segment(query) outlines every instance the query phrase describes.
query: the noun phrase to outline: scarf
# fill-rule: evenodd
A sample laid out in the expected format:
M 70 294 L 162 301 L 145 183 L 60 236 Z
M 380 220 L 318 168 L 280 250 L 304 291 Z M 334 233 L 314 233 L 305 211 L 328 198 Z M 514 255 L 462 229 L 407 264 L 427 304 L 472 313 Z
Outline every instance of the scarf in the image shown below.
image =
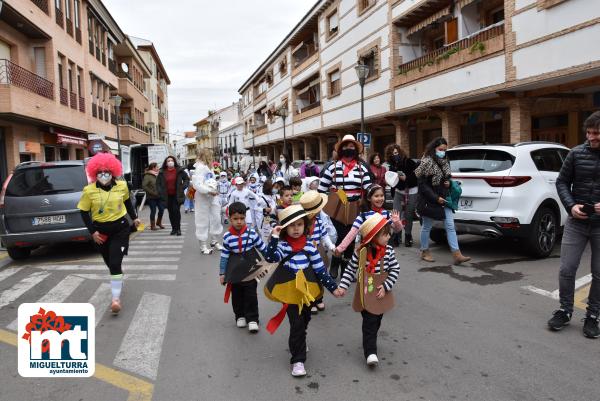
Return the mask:
M 447 159 L 440 159 L 436 160 L 429 156 L 424 156 L 421 161 L 419 165 L 415 170 L 415 175 L 419 178 L 423 178 L 432 177 L 432 185 L 436 186 L 440 185 L 442 181 L 450 177 L 451 173 L 450 165 Z
M 386 246 L 382 246 L 373 244 L 371 246 L 367 253 L 367 261 L 368 263 L 366 269 L 367 273 L 375 273 L 376 268 L 378 264 L 385 255 L 386 251 Z
M 383 207 L 378 208 L 373 206 L 370 208 L 375 212 L 379 213 L 380 214 L 384 214 L 382 213 L 384 209 Z
M 234 229 L 233 226 L 230 226 L 229 228 L 229 232 L 233 235 L 239 236 L 238 237 L 238 247 L 241 254 L 242 250 L 243 250 L 242 237 L 244 233 L 247 229 L 247 225 L 244 225 L 242 229 L 239 232 Z
M 297 238 L 293 238 L 290 236 L 286 235 L 286 236 L 285 240 L 289 243 L 292 249 L 292 252 L 298 252 L 302 250 L 303 250 L 306 245 L 307 241 L 307 239 L 306 235 L 303 235 Z
M 343 175 L 344 177 L 348 176 L 349 172 L 353 170 L 356 164 L 357 160 L 344 157 L 342 160 L 343 168 L 344 166 Z

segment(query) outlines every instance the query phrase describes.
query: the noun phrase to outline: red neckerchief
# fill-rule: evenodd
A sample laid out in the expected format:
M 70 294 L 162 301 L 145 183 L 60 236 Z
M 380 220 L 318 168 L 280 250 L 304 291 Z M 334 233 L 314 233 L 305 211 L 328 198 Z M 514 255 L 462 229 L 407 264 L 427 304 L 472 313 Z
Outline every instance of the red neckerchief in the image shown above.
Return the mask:
M 368 264 L 365 270 L 369 273 L 375 273 L 376 267 L 380 261 L 385 255 L 386 251 L 386 246 L 382 246 L 371 244 L 371 248 L 367 251 L 367 258 Z M 375 251 L 375 255 L 373 255 L 372 249 L 376 250 Z
M 286 235 L 286 236 L 285 240 L 289 243 L 291 247 L 293 252 L 298 252 L 302 250 L 303 250 L 306 245 L 307 241 L 307 236 L 303 235 L 297 238 L 293 238 L 289 236 Z
M 382 213 L 384 209 L 383 208 L 383 207 L 378 208 L 373 206 L 371 209 L 376 212 L 380 214 L 384 214 Z
M 238 237 L 238 242 L 239 252 L 241 253 L 243 250 L 242 238 L 243 234 L 247 229 L 247 225 L 244 225 L 242 229 L 239 232 L 234 229 L 233 226 L 230 226 L 229 228 L 229 232 L 233 235 L 239 236 Z
M 357 161 L 358 160 L 349 158 L 343 157 L 342 160 L 343 168 L 344 166 L 343 175 L 344 177 L 348 176 L 349 172 L 355 167 Z

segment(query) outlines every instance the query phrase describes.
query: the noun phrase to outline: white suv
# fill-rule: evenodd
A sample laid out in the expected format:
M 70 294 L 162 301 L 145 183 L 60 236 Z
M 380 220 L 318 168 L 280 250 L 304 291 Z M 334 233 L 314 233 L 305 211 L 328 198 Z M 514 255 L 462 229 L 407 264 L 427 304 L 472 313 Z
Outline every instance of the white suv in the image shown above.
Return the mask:
M 551 253 L 568 215 L 560 203 L 555 184 L 561 167 L 570 149 L 560 144 L 544 142 L 528 142 L 511 145 L 460 145 L 448 150 L 453 179 L 459 182 L 462 188 L 462 195 L 459 202 L 459 209 L 455 215 L 455 224 L 457 232 L 485 236 L 493 238 L 510 237 L 526 241 L 527 248 L 535 257 L 547 257 Z M 442 222 L 436 222 L 431 233 L 431 238 L 438 243 L 446 241 Z

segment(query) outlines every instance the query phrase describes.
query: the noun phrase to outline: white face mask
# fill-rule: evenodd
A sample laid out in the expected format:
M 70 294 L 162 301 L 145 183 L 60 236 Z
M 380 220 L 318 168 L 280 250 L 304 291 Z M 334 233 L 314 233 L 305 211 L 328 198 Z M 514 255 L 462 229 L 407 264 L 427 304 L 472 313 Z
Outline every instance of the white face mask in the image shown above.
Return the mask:
M 281 164 L 285 164 L 285 158 L 281 158 L 279 159 Z
M 97 180 L 103 185 L 107 185 L 112 179 L 112 174 L 105 172 L 103 173 L 98 173 L 97 176 Z
M 175 164 L 173 161 L 168 161 L 167 163 L 167 167 L 172 168 L 176 165 Z

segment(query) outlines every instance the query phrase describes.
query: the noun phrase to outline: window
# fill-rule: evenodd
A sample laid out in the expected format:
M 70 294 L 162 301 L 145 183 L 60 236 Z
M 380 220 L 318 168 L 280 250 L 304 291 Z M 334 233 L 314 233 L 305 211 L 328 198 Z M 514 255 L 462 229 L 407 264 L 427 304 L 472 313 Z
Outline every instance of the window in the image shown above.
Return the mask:
M 47 195 L 61 193 L 74 193 L 80 191 L 83 186 L 87 185 L 87 181 L 84 168 L 80 166 L 62 166 L 33 167 L 20 169 L 16 170 L 6 189 L 8 196 L 22 197 Z M 55 161 L 55 147 L 44 146 L 45 161 Z
M 74 19 L 75 25 L 75 26 L 78 30 L 80 27 L 80 0 L 74 0 L 74 15 L 75 21 Z
M 332 13 L 328 15 L 326 20 L 327 26 L 327 37 L 328 39 L 337 34 L 338 32 L 339 27 L 338 18 L 338 12 L 336 8 Z
M 299 87 L 296 91 L 296 109 L 294 113 L 299 114 L 317 107 L 320 106 L 320 102 L 321 98 L 320 93 L 320 79 L 318 75 L 311 80 L 307 82 L 304 86 Z
M 265 80 L 270 88 L 271 87 L 272 87 L 274 80 L 273 74 L 273 70 L 272 69 L 266 72 Z
M 450 163 L 451 171 L 455 173 L 483 172 L 488 173 L 503 171 L 510 169 L 513 165 L 515 157 L 508 153 L 503 151 L 484 149 L 461 149 L 459 150 L 451 150 L 447 152 Z
M 281 77 L 284 77 L 286 74 L 287 76 L 287 56 L 285 56 L 279 63 L 279 72 Z
M 63 75 L 63 67 L 61 63 L 59 61 L 58 66 L 58 70 L 59 86 L 60 88 L 64 88 Z
M 339 67 L 328 73 L 328 84 L 329 88 L 328 95 L 330 97 L 338 96 L 341 92 L 341 72 Z
M 55 7 L 59 10 L 61 10 L 61 0 L 55 0 Z
M 367 11 L 370 8 L 375 4 L 376 0 L 356 0 L 358 1 L 357 6 L 358 15 L 360 15 Z
M 367 66 L 369 70 L 369 73 L 366 82 L 370 82 L 379 78 L 380 70 L 380 65 L 379 56 L 380 58 L 379 49 L 379 45 L 373 45 L 375 46 L 368 47 L 363 51 L 359 53 L 358 62 Z
M 542 149 L 531 152 L 531 156 L 534 163 L 539 171 L 560 172 L 563 162 L 563 160 L 559 151 L 561 149 Z
M 71 13 L 70 0 L 65 0 L 65 11 L 66 17 L 67 19 L 71 19 Z
M 496 24 L 502 21 L 504 21 L 505 17 L 504 12 L 504 6 L 499 8 L 491 11 L 489 15 L 489 19 L 490 25 Z

